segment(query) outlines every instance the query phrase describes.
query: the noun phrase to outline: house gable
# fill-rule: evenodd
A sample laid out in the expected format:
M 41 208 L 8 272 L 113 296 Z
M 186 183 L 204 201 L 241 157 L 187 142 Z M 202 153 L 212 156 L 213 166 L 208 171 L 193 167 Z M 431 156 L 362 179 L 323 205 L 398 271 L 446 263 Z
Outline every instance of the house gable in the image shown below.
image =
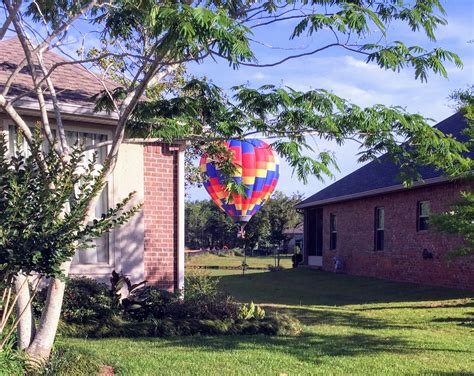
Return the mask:
M 319 205 L 362 197 L 375 195 L 398 190 L 403 190 L 404 186 L 398 176 L 400 171 L 399 167 L 392 161 L 388 155 L 383 155 L 380 158 L 369 163 L 299 203 L 295 208 L 302 208 Z M 439 130 L 446 134 L 450 134 L 461 142 L 467 141 L 467 137 L 462 132 L 467 126 L 464 116 L 460 113 L 456 113 L 436 125 Z M 417 168 L 422 180 L 415 183 L 415 186 L 427 184 L 436 184 L 447 180 L 442 171 L 433 168 L 428 166 L 421 166 Z M 474 150 L 471 150 L 468 156 L 474 159 Z

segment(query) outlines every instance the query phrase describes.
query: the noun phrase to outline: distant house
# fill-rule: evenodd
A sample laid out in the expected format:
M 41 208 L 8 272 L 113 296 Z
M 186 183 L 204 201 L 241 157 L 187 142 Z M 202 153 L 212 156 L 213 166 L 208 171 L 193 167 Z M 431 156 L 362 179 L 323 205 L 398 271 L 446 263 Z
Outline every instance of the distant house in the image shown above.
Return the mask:
M 428 167 L 418 168 L 424 181 L 415 183 L 412 188 L 404 188 L 397 178 L 399 169 L 386 155 L 377 160 L 371 162 L 301 202 L 296 207 L 304 211 L 304 264 L 334 271 L 336 259 L 343 271 L 350 274 L 376 277 L 399 281 L 404 281 L 474 290 L 474 257 L 459 258 L 449 263 L 445 256 L 448 250 L 460 242 L 460 239 L 438 233 L 429 227 L 429 218 L 431 214 L 446 211 L 452 203 L 458 199 L 461 191 L 474 188 L 474 181 L 449 180 L 440 172 Z M 436 127 L 446 134 L 451 134 L 460 140 L 467 141 L 466 137 L 462 132 L 466 125 L 464 117 L 459 112 L 439 123 Z M 474 151 L 470 150 L 469 156 L 474 159 Z
M 287 253 L 293 253 L 295 250 L 295 246 L 302 250 L 303 240 L 303 230 L 305 224 L 301 223 L 294 227 L 294 228 L 282 230 L 285 237 L 284 244 L 284 251 Z
M 181 287 L 184 277 L 184 149 L 178 145 L 169 145 L 160 143 L 146 144 L 125 144 L 121 147 L 116 168 L 96 208 L 97 215 L 119 202 L 131 192 L 136 191 L 135 203 L 143 202 L 143 209 L 124 226 L 97 240 L 95 247 L 79 251 L 73 261 L 71 275 L 87 275 L 107 282 L 112 270 L 129 275 L 134 283 L 146 279 L 153 285 L 170 290 Z M 67 138 L 74 144 L 77 139 L 87 145 L 93 145 L 111 139 L 116 121 L 115 116 L 101 112 L 94 112 L 94 101 L 92 97 L 103 90 L 103 86 L 91 72 L 76 64 L 64 64 L 54 71 L 52 77 L 61 107 Z M 25 95 L 14 104 L 16 109 L 27 118 L 31 126 L 40 121 L 39 110 L 29 69 L 24 67 L 13 83 L 9 98 L 21 94 Z M 11 74 L 24 58 L 23 50 L 17 37 L 0 42 L 0 90 L 2 90 Z M 14 146 L 15 128 L 9 116 L 0 109 L 0 128 L 10 141 L 10 148 Z M 47 66 L 66 61 L 63 57 L 48 51 L 44 57 Z M 103 158 L 107 150 L 107 145 L 98 149 L 98 159 Z M 47 111 L 52 113 L 52 104 L 46 90 Z

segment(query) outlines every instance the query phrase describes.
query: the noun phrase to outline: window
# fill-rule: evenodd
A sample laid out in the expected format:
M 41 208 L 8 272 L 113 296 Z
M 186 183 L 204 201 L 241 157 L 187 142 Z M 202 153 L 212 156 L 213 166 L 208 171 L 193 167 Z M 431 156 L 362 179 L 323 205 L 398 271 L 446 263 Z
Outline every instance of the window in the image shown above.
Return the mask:
M 382 207 L 377 207 L 375 210 L 375 250 L 377 251 L 384 250 L 384 208 Z
M 428 201 L 422 201 L 418 202 L 418 207 L 417 212 L 418 210 L 417 219 L 417 230 L 419 231 L 423 231 L 428 230 L 429 226 L 430 206 L 430 202 Z
M 337 247 L 337 218 L 335 214 L 331 212 L 330 217 L 330 250 L 335 250 Z
M 78 250 L 73 260 L 74 264 L 109 264 L 109 235 L 105 234 L 100 238 L 94 240 L 95 245 L 91 248 Z M 86 146 L 94 145 L 102 142 L 107 141 L 107 136 L 103 134 L 81 132 L 66 130 L 66 137 L 69 145 L 72 146 L 79 144 Z M 25 139 L 18 136 L 14 126 L 9 126 L 9 146 L 10 150 L 15 150 L 19 143 L 27 156 L 30 151 Z M 109 209 L 108 190 L 108 185 L 106 184 L 103 191 L 100 196 L 95 209 L 95 216 L 98 218 Z M 88 164 L 94 153 L 97 152 L 97 162 L 100 166 L 105 160 L 107 151 L 107 147 L 102 147 L 98 149 L 89 150 L 84 153 L 84 164 Z M 49 146 L 46 142 L 43 147 L 46 152 Z

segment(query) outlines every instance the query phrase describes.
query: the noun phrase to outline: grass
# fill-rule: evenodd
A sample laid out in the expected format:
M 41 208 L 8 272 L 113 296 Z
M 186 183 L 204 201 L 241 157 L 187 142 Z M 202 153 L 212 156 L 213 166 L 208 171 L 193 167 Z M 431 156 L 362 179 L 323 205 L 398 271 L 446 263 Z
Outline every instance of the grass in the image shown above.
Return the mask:
M 243 276 L 229 274 L 220 278 L 220 288 L 243 302 L 253 301 L 263 305 L 268 310 L 283 311 L 296 316 L 304 323 L 304 333 L 297 337 L 240 336 L 226 337 L 194 337 L 159 339 L 114 339 L 94 340 L 60 339 L 61 346 L 70 350 L 91 351 L 105 363 L 114 366 L 118 374 L 125 375 L 278 375 L 283 372 L 292 375 L 414 375 L 474 375 L 474 295 L 470 292 L 383 281 L 375 279 L 332 274 L 308 269 L 296 269 L 277 272 L 256 273 Z
M 227 267 L 231 266 L 234 267 L 240 267 L 245 257 L 233 256 L 220 256 L 212 254 L 205 254 L 191 257 L 186 260 L 186 266 L 210 266 Z M 265 268 L 269 265 L 275 266 L 275 260 L 274 256 L 264 256 L 252 257 L 248 256 L 246 259 L 247 264 L 251 267 Z M 280 266 L 284 268 L 292 268 L 291 254 L 290 256 L 284 255 L 286 256 L 281 256 Z M 221 274 L 225 276 L 225 273 Z

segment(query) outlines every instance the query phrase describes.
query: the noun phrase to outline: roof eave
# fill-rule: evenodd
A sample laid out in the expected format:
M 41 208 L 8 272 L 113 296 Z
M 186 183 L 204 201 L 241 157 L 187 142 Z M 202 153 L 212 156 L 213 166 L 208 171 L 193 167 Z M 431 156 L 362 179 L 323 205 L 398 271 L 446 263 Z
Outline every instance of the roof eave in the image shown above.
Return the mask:
M 91 122 L 110 125 L 116 125 L 118 118 L 117 114 L 113 113 L 108 113 L 104 111 L 96 112 L 95 113 L 93 105 L 80 105 L 62 102 L 61 105 L 61 112 L 65 118 L 72 120 L 78 120 L 84 122 Z M 21 114 L 37 116 L 39 113 L 39 106 L 37 101 L 29 99 L 22 99 L 15 102 L 15 107 Z M 51 113 L 54 113 L 54 107 L 49 101 L 46 105 L 46 110 Z
M 386 187 L 358 193 L 347 195 L 311 202 L 305 204 L 303 203 L 295 205 L 295 209 L 304 209 L 310 207 L 318 206 L 340 202 L 345 201 L 362 198 L 379 195 L 386 193 L 390 193 L 407 189 L 403 184 L 399 184 L 388 187 Z M 444 176 L 428 179 L 420 182 L 416 182 L 409 188 L 414 188 L 428 185 L 437 184 L 453 180 Z

